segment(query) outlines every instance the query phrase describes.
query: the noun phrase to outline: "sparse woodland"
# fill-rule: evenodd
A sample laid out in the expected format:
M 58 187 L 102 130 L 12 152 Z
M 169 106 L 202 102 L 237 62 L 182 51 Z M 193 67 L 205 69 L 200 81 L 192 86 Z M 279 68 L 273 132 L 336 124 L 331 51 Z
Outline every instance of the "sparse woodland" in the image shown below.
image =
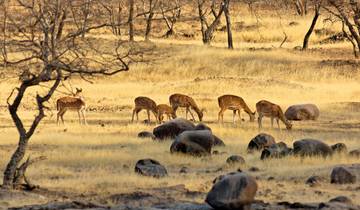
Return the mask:
M 332 185 L 328 175 L 335 166 L 349 166 L 356 176 L 360 175 L 359 157 L 360 77 L 360 2 L 356 0 L 174 0 L 0 0 L 0 153 L 0 168 L 3 172 L 0 193 L 0 208 L 49 203 L 50 209 L 83 208 L 104 208 L 129 203 L 128 209 L 138 206 L 155 207 L 162 202 L 167 209 L 186 209 L 185 202 L 206 209 L 216 208 L 216 194 L 210 193 L 223 178 L 217 176 L 227 174 L 224 178 L 234 179 L 233 171 L 249 172 L 255 179 L 247 177 L 249 183 L 256 182 L 257 188 L 248 189 L 251 203 L 241 203 L 241 208 L 289 208 L 274 203 L 283 202 L 320 203 L 341 195 L 350 198 L 355 209 L 359 204 L 358 181 L 350 185 Z M 195 134 L 178 133 L 170 137 L 176 141 L 158 141 L 157 129 L 169 120 L 186 117 L 195 121 L 179 126 L 201 131 L 199 139 L 208 138 L 224 143 L 224 147 L 205 147 L 204 151 L 186 149 L 183 144 Z M 293 156 L 298 150 L 297 139 L 319 139 L 331 147 L 331 157 L 324 158 L 317 155 L 305 158 Z M 259 133 L 270 133 L 274 138 L 274 145 L 288 145 L 289 153 L 265 144 L 263 154 L 249 151 L 248 142 Z M 312 121 L 289 120 L 285 108 L 297 104 L 316 104 L 315 117 L 310 117 L 302 112 L 300 117 L 308 117 Z M 157 178 L 145 177 L 141 164 L 161 165 L 167 166 L 156 170 L 165 172 Z M 313 175 L 320 176 L 324 181 L 314 187 L 306 185 L 304 179 Z M 202 158 L 173 153 L 191 151 Z M 337 153 L 338 143 L 346 144 L 347 149 Z M 2 193 L 15 197 L 2 203 Z M 242 156 L 229 159 L 237 164 L 230 164 L 225 158 L 235 154 Z M 257 203 L 251 206 L 256 192 L 256 200 L 261 200 L 269 205 Z M 169 97 L 176 93 L 184 93 L 176 100 Z M 69 203 L 56 207 L 55 200 Z M 19 196 L 16 192 L 27 192 L 26 196 Z M 76 111 L 83 124 L 79 126 Z M 198 121 L 205 122 L 197 130 Z M 262 157 L 277 157 L 265 161 Z M 91 200 L 99 204 L 91 207 Z M 81 199 L 80 204 L 70 203 Z M 211 206 L 203 207 L 204 201 Z M 185 193 L 194 193 L 193 198 Z M 221 101 L 217 97 L 226 95 Z

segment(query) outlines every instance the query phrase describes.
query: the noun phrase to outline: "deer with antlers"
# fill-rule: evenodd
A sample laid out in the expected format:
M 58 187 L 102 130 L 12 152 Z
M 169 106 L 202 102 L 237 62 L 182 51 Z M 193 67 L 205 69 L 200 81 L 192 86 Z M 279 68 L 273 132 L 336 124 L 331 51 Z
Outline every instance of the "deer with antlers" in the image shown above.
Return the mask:
M 77 111 L 79 119 L 79 123 L 82 124 L 87 124 L 85 114 L 86 108 L 86 104 L 82 96 L 80 96 L 80 93 L 82 93 L 82 89 L 76 88 L 76 93 L 72 96 L 66 96 L 58 99 L 56 103 L 58 113 L 57 114 L 57 123 L 59 126 L 59 119 L 61 119 L 62 123 L 65 124 L 64 121 L 63 117 L 65 113 L 69 110 Z
M 224 112 L 228 109 L 233 111 L 233 122 L 235 125 L 235 120 L 236 112 L 238 112 L 238 115 L 241 122 L 241 116 L 240 112 L 242 108 L 250 117 L 250 122 L 254 122 L 255 118 L 255 112 L 252 112 L 245 102 L 241 97 L 233 95 L 223 95 L 218 98 L 218 104 L 220 108 L 220 110 L 218 114 L 218 119 L 219 123 L 221 119 L 221 122 L 223 122 L 223 118 Z
M 135 98 L 134 103 L 135 101 L 135 107 L 133 110 L 132 119 L 132 123 L 134 120 L 134 116 L 136 113 L 137 122 L 138 120 L 138 113 L 143 109 L 147 111 L 148 119 L 149 124 L 150 122 L 150 111 L 153 113 L 157 122 L 158 117 L 157 112 L 157 106 L 155 101 L 147 97 L 142 96 L 138 96 L 140 97 Z
M 194 115 L 193 114 L 190 109 L 190 108 L 194 110 L 197 114 L 200 122 L 201 121 L 202 121 L 204 109 L 199 109 L 199 108 L 194 100 L 194 99 L 189 96 L 181 94 L 174 94 L 169 97 L 170 106 L 171 105 L 175 113 L 176 113 L 177 109 L 180 107 L 186 108 L 186 120 L 189 112 L 190 113 L 192 117 L 193 120 L 195 121 Z
M 273 129 L 273 120 L 276 119 L 277 124 L 280 131 L 279 119 L 280 120 L 285 124 L 287 129 L 289 130 L 293 127 L 292 126 L 291 122 L 286 119 L 284 114 L 280 106 L 278 105 L 265 100 L 260 100 L 256 105 L 256 109 L 258 113 L 259 117 L 258 118 L 259 129 L 263 128 L 262 127 L 262 119 L 265 115 L 265 117 L 269 117 L 271 120 L 271 126 Z

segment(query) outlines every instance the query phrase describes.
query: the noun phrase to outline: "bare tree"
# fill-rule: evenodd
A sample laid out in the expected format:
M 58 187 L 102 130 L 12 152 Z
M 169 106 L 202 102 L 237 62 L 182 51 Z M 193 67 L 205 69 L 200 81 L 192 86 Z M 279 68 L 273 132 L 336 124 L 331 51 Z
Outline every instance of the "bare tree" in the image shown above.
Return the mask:
M 320 16 L 320 10 L 322 1 L 320 0 L 315 0 L 314 3 L 314 16 L 312 20 L 312 22 L 307 32 L 304 37 L 303 45 L 302 50 L 304 50 L 308 49 L 308 45 L 311 34 L 312 34 L 316 24 L 319 16 Z
M 230 0 L 224 0 L 223 3 L 223 8 L 226 19 L 226 24 L 228 39 L 228 47 L 229 49 L 233 49 L 233 41 L 231 27 L 231 19 L 229 9 L 230 4 Z
M 129 16 L 128 20 L 129 28 L 129 41 L 134 41 L 134 1 L 136 0 L 129 0 Z
M 175 34 L 175 32 L 174 28 L 175 24 L 180 17 L 181 13 L 181 6 L 179 0 L 175 0 L 171 1 L 162 1 L 159 6 L 161 11 L 162 17 L 165 22 L 168 29 L 164 36 L 167 37 L 171 36 Z M 170 13 L 170 15 L 167 15 L 167 13 Z
M 306 15 L 307 14 L 308 2 L 307 0 L 293 0 L 296 2 L 294 2 L 296 9 L 297 13 L 302 16 Z
M 115 1 L 100 1 L 100 2 L 107 13 L 109 18 L 109 21 L 112 26 L 111 25 L 112 32 L 114 35 L 121 36 L 121 32 L 122 14 L 123 8 L 125 7 L 123 1 L 121 0 L 117 0 Z
M 352 43 L 353 47 L 354 56 L 357 58 L 359 57 L 360 49 L 360 2 L 356 0 L 328 0 L 331 7 L 325 7 L 325 9 L 336 17 L 343 22 L 343 32 L 345 36 Z M 345 27 L 346 25 L 348 32 L 346 32 L 344 25 Z
M 214 32 L 217 26 L 219 25 L 221 16 L 224 11 L 224 7 L 222 6 L 220 6 L 219 10 L 216 14 L 214 7 L 214 3 L 212 3 L 211 8 L 211 12 L 213 15 L 215 11 L 215 17 L 211 24 L 208 23 L 207 18 L 207 14 L 206 9 L 203 8 L 206 6 L 206 1 L 204 0 L 197 0 L 197 4 L 199 16 L 200 24 L 201 24 L 202 40 L 204 44 L 209 45 L 211 42 L 212 41 Z
M 146 19 L 145 39 L 145 41 L 149 41 L 151 32 L 153 19 L 156 13 L 156 9 L 158 8 L 160 1 L 158 0 L 142 0 L 144 10 L 143 14 Z
M 85 79 L 89 76 L 106 75 L 112 75 L 129 70 L 129 64 L 135 61 L 136 57 L 140 52 L 134 50 L 133 46 L 120 41 L 115 41 L 112 49 L 102 49 L 99 42 L 91 38 L 81 39 L 82 33 L 105 27 L 112 27 L 106 20 L 102 21 L 100 16 L 96 22 L 89 22 L 82 28 L 73 27 L 76 16 L 81 14 L 72 14 L 71 9 L 71 0 L 15 0 L 12 7 L 8 6 L 8 11 L 21 11 L 21 16 L 15 12 L 8 12 L 6 28 L 16 29 L 1 36 L 6 40 L 2 55 L 2 63 L 8 65 L 7 73 L 19 75 L 20 85 L 13 89 L 7 100 L 8 109 L 19 134 L 19 143 L 5 169 L 2 188 L 18 188 L 18 177 L 25 177 L 25 170 L 33 161 L 29 160 L 20 165 L 25 155 L 29 141 L 33 135 L 39 124 L 46 115 L 45 110 L 50 109 L 46 105 L 62 81 L 72 76 L 78 76 Z M 29 94 L 29 88 L 44 84 L 50 85 L 49 89 L 44 92 L 37 93 L 34 99 L 37 106 L 37 112 L 30 126 L 25 126 L 21 117 L 18 113 L 19 108 L 25 96 Z M 97 10 L 90 10 L 89 15 L 96 16 Z

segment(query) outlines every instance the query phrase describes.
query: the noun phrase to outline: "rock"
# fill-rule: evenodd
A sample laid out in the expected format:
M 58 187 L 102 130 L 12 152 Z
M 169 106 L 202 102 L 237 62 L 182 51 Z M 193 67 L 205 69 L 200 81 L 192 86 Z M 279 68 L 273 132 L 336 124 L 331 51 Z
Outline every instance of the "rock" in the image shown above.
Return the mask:
M 351 157 L 355 157 L 360 158 L 360 149 L 355 149 L 357 150 L 353 150 L 349 152 L 349 154 Z
M 317 120 L 319 116 L 320 112 L 317 106 L 313 104 L 301 104 L 299 105 L 293 105 L 288 108 L 285 113 L 285 117 L 289 120 L 299 121 L 306 120 Z
M 332 172 L 331 175 L 331 183 L 339 184 L 343 184 L 354 183 L 356 182 L 356 176 L 350 171 L 347 168 L 343 167 L 339 166 L 341 167 L 335 167 Z
M 195 130 L 207 130 L 212 131 L 212 129 L 205 124 L 204 123 L 200 123 L 195 126 Z
M 305 183 L 306 184 L 310 185 L 312 187 L 320 185 L 321 179 L 322 181 L 321 177 L 317 176 L 312 176 L 308 178 Z
M 292 149 L 287 147 L 287 146 L 284 142 L 280 142 L 275 144 L 274 144 L 269 147 L 265 148 L 264 149 L 261 154 L 261 158 L 259 159 L 264 160 L 270 158 L 281 158 L 288 155 L 292 153 Z
M 245 162 L 244 158 L 238 155 L 233 155 L 229 157 L 228 157 L 226 161 L 226 163 L 230 165 L 241 164 L 245 164 Z
M 251 152 L 255 150 L 261 150 L 274 144 L 275 144 L 275 139 L 271 135 L 264 133 L 260 133 L 251 140 L 248 145 L 247 150 L 249 152 Z
M 157 139 L 161 140 L 168 139 L 173 139 L 181 133 L 185 131 L 192 130 L 196 129 L 195 128 L 195 125 L 190 121 L 181 118 L 178 118 L 174 119 L 164 123 L 164 124 L 157 126 L 159 127 L 154 128 L 153 133 Z
M 356 181 L 356 176 L 346 168 L 341 166 L 334 168 L 331 173 L 331 183 L 336 184 L 348 184 L 355 183 Z
M 188 168 L 186 167 L 182 167 L 179 172 L 180 173 L 188 173 Z
M 345 196 L 340 196 L 333 198 L 328 201 L 331 202 L 337 202 L 349 204 L 352 204 L 352 200 L 349 198 Z
M 225 143 L 218 137 L 214 135 L 213 134 L 214 142 L 214 146 L 225 146 Z
M 334 151 L 332 152 L 341 153 L 345 153 L 347 152 L 347 148 L 345 144 L 343 143 L 338 143 L 333 145 L 332 144 L 331 149 Z
M 152 133 L 147 131 L 143 131 L 139 133 L 138 134 L 138 138 L 148 138 L 155 139 L 155 135 Z
M 142 175 L 147 176 L 155 177 L 158 178 L 163 177 L 168 175 L 167 171 L 165 167 L 161 165 L 158 161 L 151 159 L 142 159 L 137 162 L 135 168 L 135 172 Z
M 293 145 L 293 152 L 295 155 L 306 156 L 315 156 L 320 155 L 324 157 L 332 155 L 332 149 L 326 144 L 321 141 L 312 139 L 302 139 L 304 140 L 299 140 L 294 142 Z
M 206 202 L 215 209 L 230 210 L 235 209 L 239 209 L 250 208 L 250 206 L 253 201 L 258 187 L 255 179 L 245 173 L 241 172 L 234 172 L 223 176 L 219 177 L 206 197 Z
M 212 131 L 204 130 L 195 130 L 193 131 L 186 131 L 180 134 L 173 143 L 170 148 L 170 153 L 178 152 L 197 156 L 208 155 L 212 154 L 211 153 L 212 146 L 214 145 L 214 138 L 211 132 Z
M 250 167 L 248 170 L 252 172 L 256 172 L 261 170 L 257 167 Z

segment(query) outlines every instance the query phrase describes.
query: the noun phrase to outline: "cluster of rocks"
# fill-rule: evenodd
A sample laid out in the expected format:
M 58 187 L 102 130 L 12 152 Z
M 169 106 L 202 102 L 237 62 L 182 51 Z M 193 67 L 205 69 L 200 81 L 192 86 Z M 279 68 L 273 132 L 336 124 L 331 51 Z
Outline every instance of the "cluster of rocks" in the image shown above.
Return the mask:
M 293 148 L 288 147 L 285 142 L 280 142 L 276 143 L 275 139 L 271 135 L 264 133 L 260 133 L 251 140 L 248 145 L 247 150 L 249 152 L 257 151 L 261 151 L 261 160 L 272 158 L 279 158 L 291 155 L 295 155 L 303 157 L 310 156 L 318 156 L 327 157 L 332 155 L 335 153 L 347 153 L 347 146 L 343 143 L 338 143 L 330 146 L 320 140 L 312 139 L 306 139 L 298 140 L 293 143 Z M 359 156 L 360 151 L 354 150 L 348 153 L 351 156 Z

